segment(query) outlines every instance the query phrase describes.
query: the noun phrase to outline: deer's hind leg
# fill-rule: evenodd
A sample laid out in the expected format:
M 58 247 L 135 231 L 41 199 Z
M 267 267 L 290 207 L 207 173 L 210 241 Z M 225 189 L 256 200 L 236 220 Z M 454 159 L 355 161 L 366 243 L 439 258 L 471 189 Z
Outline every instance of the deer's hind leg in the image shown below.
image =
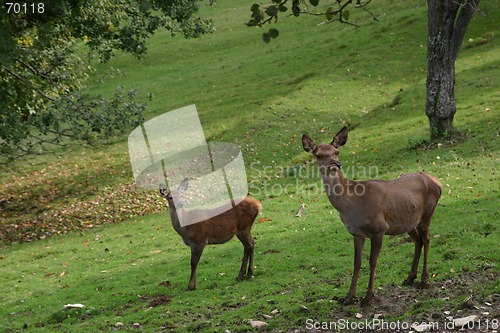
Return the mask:
M 423 243 L 420 232 L 415 228 L 408 232 L 408 233 L 412 239 L 415 245 L 413 262 L 411 268 L 409 275 L 403 283 L 403 285 L 407 286 L 411 286 L 413 283 L 417 275 L 419 261 L 420 259 Z
M 244 279 L 246 273 L 247 280 L 253 276 L 253 267 L 254 245 L 255 242 L 249 231 L 247 232 L 238 233 L 237 236 L 240 241 L 243 245 L 244 249 L 244 253 L 240 270 L 237 279 L 239 281 Z
M 416 227 L 420 235 L 421 240 L 423 244 L 424 253 L 423 260 L 423 266 L 422 271 L 421 282 L 418 288 L 428 288 L 430 284 L 429 280 L 428 265 L 428 255 L 430 244 L 430 234 L 429 229 L 431 217 L 429 219 L 423 222 Z

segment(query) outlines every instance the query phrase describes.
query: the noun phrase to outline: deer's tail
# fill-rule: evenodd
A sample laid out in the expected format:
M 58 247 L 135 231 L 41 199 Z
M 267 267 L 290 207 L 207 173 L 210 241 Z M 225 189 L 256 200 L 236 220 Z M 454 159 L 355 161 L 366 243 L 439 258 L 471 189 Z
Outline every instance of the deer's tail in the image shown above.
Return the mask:
M 250 205 L 256 208 L 258 212 L 257 215 L 261 214 L 263 208 L 261 203 L 260 201 L 256 199 L 251 197 L 247 197 L 246 200 Z
M 432 176 L 428 174 L 426 174 L 438 187 L 440 191 L 440 195 L 442 192 L 443 186 L 442 184 L 437 177 Z

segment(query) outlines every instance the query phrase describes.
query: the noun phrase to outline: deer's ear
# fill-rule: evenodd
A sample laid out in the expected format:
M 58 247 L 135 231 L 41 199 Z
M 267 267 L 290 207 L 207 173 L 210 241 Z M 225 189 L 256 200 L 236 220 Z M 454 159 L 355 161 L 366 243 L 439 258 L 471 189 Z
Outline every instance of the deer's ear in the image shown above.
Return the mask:
M 189 179 L 187 178 L 185 178 L 181 183 L 179 186 L 179 190 L 182 192 L 186 191 L 189 185 Z
M 310 137 L 305 134 L 303 134 L 302 138 L 302 142 L 303 148 L 306 152 L 313 153 L 316 148 L 316 145 L 314 141 Z
M 347 126 L 344 126 L 336 135 L 331 143 L 334 147 L 338 148 L 342 146 L 347 142 L 348 136 L 348 131 Z

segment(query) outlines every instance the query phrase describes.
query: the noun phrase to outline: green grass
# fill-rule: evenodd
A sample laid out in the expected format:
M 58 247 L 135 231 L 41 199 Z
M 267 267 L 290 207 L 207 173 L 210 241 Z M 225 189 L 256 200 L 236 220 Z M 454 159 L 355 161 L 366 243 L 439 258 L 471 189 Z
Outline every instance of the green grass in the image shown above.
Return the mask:
M 255 275 L 251 281 L 235 282 L 243 250 L 238 241 L 207 248 L 200 262 L 196 292 L 184 292 L 189 276 L 189 250 L 171 227 L 162 199 L 154 193 L 121 189 L 132 182 L 126 137 L 98 150 L 75 147 L 58 155 L 36 158 L 34 165 L 18 164 L 15 171 L 5 173 L 0 192 L 13 203 L 1 212 L 0 226 L 33 221 L 34 242 L 4 244 L 0 251 L 0 318 L 0 332 L 37 331 L 89 332 L 138 330 L 142 332 L 251 331 L 249 319 L 267 321 L 269 331 L 304 330 L 307 317 L 319 320 L 352 319 L 358 311 L 368 318 L 381 311 L 390 320 L 420 321 L 433 319 L 445 321 L 444 310 L 457 317 L 483 311 L 461 307 L 470 294 L 475 305 L 493 304 L 486 319 L 498 318 L 498 233 L 498 141 L 500 56 L 496 18 L 500 15 L 498 7 L 485 2 L 471 24 L 456 65 L 457 109 L 455 125 L 464 136 L 457 142 L 444 141 L 427 149 L 418 149 L 429 136 L 425 114 L 426 44 L 426 6 L 389 1 L 372 5 L 380 23 L 360 14 L 361 28 L 318 24 L 317 18 L 284 19 L 279 23 L 280 37 L 266 45 L 260 39 L 261 31 L 243 26 L 251 13 L 246 1 L 219 2 L 218 8 L 204 8 L 202 12 L 216 21 L 218 32 L 192 41 L 160 33 L 151 38 L 147 57 L 139 62 L 121 53 L 107 65 L 100 65 L 88 92 L 110 95 L 118 84 L 137 89 L 144 102 L 152 92 L 147 118 L 196 102 L 207 140 L 234 142 L 241 146 L 253 195 L 263 202 L 262 223 L 256 223 L 253 230 L 256 240 Z M 404 237 L 387 237 L 378 263 L 376 282 L 377 303 L 366 309 L 340 306 L 336 300 L 346 295 L 352 272 L 353 247 L 351 238 L 320 188 L 321 184 L 310 157 L 301 148 L 300 137 L 305 131 L 318 141 L 327 142 L 345 123 L 352 128 L 347 145 L 341 151 L 341 160 L 349 178 L 394 178 L 403 173 L 424 170 L 440 178 L 445 188 L 431 226 L 432 240 L 429 260 L 432 288 L 427 291 L 399 287 L 410 267 L 413 245 Z M 63 211 L 83 202 L 92 213 L 79 220 L 80 210 L 67 217 Z M 102 86 L 96 79 L 112 67 L 121 68 L 123 75 L 105 79 Z M 365 259 L 358 289 L 359 297 L 365 291 L 369 273 Z M 91 203 L 107 196 L 116 207 L 111 212 Z M 83 303 L 84 309 L 63 310 L 64 304 Z M 294 217 L 302 202 L 308 204 L 301 218 Z M 41 221 L 55 232 L 39 233 Z M 64 214 L 59 222 L 49 215 L 56 210 Z M 85 231 L 87 221 L 96 225 Z

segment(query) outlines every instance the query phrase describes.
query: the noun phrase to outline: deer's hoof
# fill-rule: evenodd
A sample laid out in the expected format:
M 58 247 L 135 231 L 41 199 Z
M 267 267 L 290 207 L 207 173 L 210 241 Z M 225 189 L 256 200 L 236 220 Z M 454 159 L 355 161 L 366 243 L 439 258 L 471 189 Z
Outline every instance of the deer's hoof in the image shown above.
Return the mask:
M 195 290 L 196 287 L 195 286 L 191 286 L 191 285 L 187 287 L 186 290 L 187 291 L 191 291 Z
M 402 285 L 405 286 L 412 286 L 415 278 L 407 278 L 407 279 L 403 281 Z
M 360 305 L 361 307 L 365 307 L 370 305 L 373 298 L 374 297 L 370 297 L 366 296 L 361 300 Z
M 341 301 L 340 303 L 343 305 L 350 305 L 354 303 L 354 297 L 349 295 L 347 296 L 342 300 Z
M 237 281 L 241 281 L 244 280 L 244 275 L 238 275 L 236 279 Z
M 418 289 L 427 289 L 431 286 L 430 285 L 429 281 L 424 280 L 422 281 L 418 284 Z

